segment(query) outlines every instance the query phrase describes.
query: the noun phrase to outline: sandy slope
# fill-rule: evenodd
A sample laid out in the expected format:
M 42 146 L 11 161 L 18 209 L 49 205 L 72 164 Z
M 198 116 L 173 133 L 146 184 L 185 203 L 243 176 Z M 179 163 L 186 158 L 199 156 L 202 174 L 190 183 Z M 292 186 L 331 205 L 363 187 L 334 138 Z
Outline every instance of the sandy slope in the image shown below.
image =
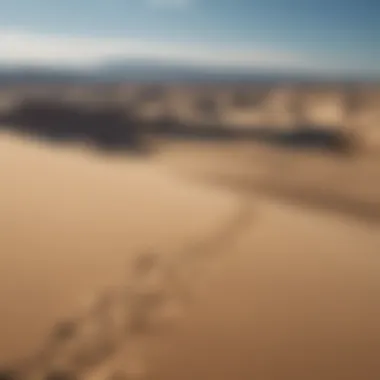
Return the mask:
M 189 285 L 197 298 L 176 328 L 161 336 L 151 338 L 147 352 L 152 378 L 160 380 L 197 379 L 301 379 L 378 379 L 380 375 L 378 356 L 380 349 L 380 276 L 380 236 L 378 228 L 324 213 L 306 210 L 260 198 L 254 198 L 254 216 L 236 241 L 231 241 L 216 250 L 221 254 L 209 267 L 205 277 L 195 277 Z M 57 152 L 4 138 L 0 141 L 0 223 L 1 227 L 0 244 L 2 255 L 0 290 L 1 307 L 0 358 L 4 360 L 21 354 L 36 346 L 56 316 L 72 312 L 78 299 L 100 286 L 118 281 L 122 276 L 126 259 L 138 250 L 153 246 L 164 252 L 173 253 L 202 236 L 206 236 L 228 220 L 237 208 L 238 196 L 219 189 L 184 182 L 162 166 L 146 162 L 115 160 L 107 162 L 81 153 Z
M 0 277 L 0 298 L 1 302 L 0 325 L 0 355 L 1 361 L 23 354 L 39 343 L 57 316 L 71 314 L 77 303 L 99 288 L 120 282 L 124 274 L 128 257 L 142 250 L 154 248 L 161 253 L 172 253 L 194 240 L 208 234 L 233 212 L 236 201 L 229 194 L 222 194 L 196 186 L 183 185 L 171 177 L 161 169 L 151 164 L 113 159 L 106 161 L 81 152 L 56 151 L 31 143 L 25 144 L 3 136 L 0 142 L 0 246 L 1 254 Z
M 378 297 L 380 290 L 380 236 L 379 231 L 339 219 L 261 200 L 257 210 L 259 220 L 231 250 L 230 254 L 216 264 L 214 273 L 203 285 L 198 304 L 179 331 L 168 339 L 165 347 L 155 357 L 157 379 L 264 379 L 378 379 L 380 375 L 378 356 L 380 349 L 380 302 Z

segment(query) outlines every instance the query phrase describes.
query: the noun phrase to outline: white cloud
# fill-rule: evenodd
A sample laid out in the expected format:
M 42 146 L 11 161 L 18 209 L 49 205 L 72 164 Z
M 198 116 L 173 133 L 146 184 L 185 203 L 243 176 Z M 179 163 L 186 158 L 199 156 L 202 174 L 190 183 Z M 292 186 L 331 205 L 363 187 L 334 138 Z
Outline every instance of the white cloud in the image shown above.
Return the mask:
M 160 60 L 167 62 L 172 62 L 215 67 L 253 68 L 258 67 L 300 69 L 309 69 L 314 67 L 313 63 L 294 53 L 256 49 L 246 50 L 229 48 L 221 49 L 210 49 L 203 46 L 194 46 L 175 44 L 163 43 L 127 38 L 74 37 L 68 36 L 50 35 L 31 33 L 22 31 L 0 30 L 0 64 L 31 64 L 40 65 L 84 67 L 98 64 L 105 60 L 134 58 Z

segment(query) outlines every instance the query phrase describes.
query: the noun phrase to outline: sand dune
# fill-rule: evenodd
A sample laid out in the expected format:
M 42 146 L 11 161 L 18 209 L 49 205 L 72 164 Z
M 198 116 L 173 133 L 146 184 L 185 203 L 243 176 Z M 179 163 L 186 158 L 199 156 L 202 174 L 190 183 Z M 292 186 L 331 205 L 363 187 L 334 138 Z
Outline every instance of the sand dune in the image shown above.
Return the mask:
M 212 274 L 201 288 L 198 304 L 188 317 L 181 330 L 170 337 L 159 353 L 154 353 L 154 366 L 157 379 L 334 379 L 378 379 L 380 372 L 378 354 L 380 347 L 380 328 L 377 322 L 380 314 L 378 273 L 380 268 L 379 246 L 380 240 L 377 229 L 369 229 L 354 223 L 348 224 L 344 219 L 302 211 L 292 207 L 261 200 L 257 211 L 260 215 L 260 222 L 255 224 L 235 245 L 224 259 L 217 263 Z
M 147 336 L 143 345 L 151 379 L 290 379 L 379 379 L 380 371 L 377 355 L 380 351 L 379 302 L 380 235 L 377 227 L 321 211 L 317 212 L 252 195 L 250 217 L 245 218 L 240 229 L 221 244 L 211 238 L 232 220 L 241 203 L 241 193 L 186 180 L 161 161 L 118 158 L 105 159 L 80 151 L 55 150 L 3 136 L 0 141 L 0 178 L 1 186 L 0 209 L 0 246 L 2 254 L 0 289 L 1 308 L 0 357 L 2 363 L 24 355 L 38 347 L 57 318 L 75 313 L 80 300 L 102 287 L 122 281 L 129 258 L 152 246 L 161 254 L 175 255 L 192 246 L 196 253 L 196 242 L 211 242 L 206 253 L 212 253 L 203 272 L 196 272 L 186 285 L 195 297 L 175 327 L 159 335 Z M 128 350 L 122 350 L 91 375 L 93 379 L 104 379 L 128 359 Z
M 3 138 L 0 144 L 0 178 L 1 186 L 0 209 L 0 242 L 2 255 L 0 293 L 3 304 L 0 323 L 1 327 L 0 357 L 5 360 L 25 353 L 41 340 L 57 317 L 71 312 L 79 300 L 101 287 L 120 282 L 125 272 L 128 258 L 144 250 L 154 249 L 163 254 L 172 254 L 193 240 L 208 234 L 234 211 L 236 200 L 229 194 L 217 193 L 199 186 L 184 185 L 172 178 L 162 169 L 151 164 L 116 159 L 105 161 L 82 152 L 58 151 L 30 143 L 26 144 Z

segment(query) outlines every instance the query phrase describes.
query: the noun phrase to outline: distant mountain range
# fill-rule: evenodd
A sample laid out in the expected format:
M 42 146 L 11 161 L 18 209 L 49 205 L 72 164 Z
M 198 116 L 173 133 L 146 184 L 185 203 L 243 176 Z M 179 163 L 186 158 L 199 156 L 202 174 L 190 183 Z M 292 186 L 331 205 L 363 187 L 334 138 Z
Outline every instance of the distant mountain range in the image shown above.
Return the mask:
M 225 68 L 193 67 L 189 65 L 169 64 L 160 62 L 129 60 L 130 61 L 109 62 L 87 69 L 81 69 L 55 68 L 39 66 L 22 66 L 10 67 L 0 66 L 0 84 L 29 83 L 78 83 L 134 81 L 139 82 L 257 82 L 267 83 L 288 82 L 319 82 L 323 81 L 346 82 L 361 82 L 374 81 L 370 78 L 347 76 L 326 76 L 295 72 L 293 73 L 262 69 L 247 70 Z

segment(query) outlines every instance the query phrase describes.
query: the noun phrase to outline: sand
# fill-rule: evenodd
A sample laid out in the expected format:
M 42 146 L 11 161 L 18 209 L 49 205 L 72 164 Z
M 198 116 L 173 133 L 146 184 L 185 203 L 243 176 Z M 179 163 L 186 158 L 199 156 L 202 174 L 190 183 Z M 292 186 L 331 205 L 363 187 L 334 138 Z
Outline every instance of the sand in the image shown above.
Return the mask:
M 47 332 L 48 325 L 53 323 L 57 316 L 68 313 L 76 303 L 101 287 L 119 283 L 125 273 L 128 258 L 142 251 L 153 249 L 163 254 L 173 254 L 187 242 L 201 237 L 216 226 L 233 211 L 236 203 L 232 195 L 216 194 L 214 190 L 206 190 L 202 187 L 183 184 L 168 175 L 165 170 L 143 162 L 118 159 L 103 160 L 79 150 L 75 152 L 46 148 L 34 143 L 23 144 L 11 139 L 2 139 L 0 143 L 0 171 L 1 195 L 0 199 L 1 255 L 0 298 L 5 306 L 1 306 L 0 358 L 9 358 L 27 350 Z
M 227 237 L 223 245 L 208 246 L 214 256 L 205 270 L 195 274 L 187 285 L 196 297 L 173 329 L 147 340 L 144 347 L 151 379 L 189 379 L 379 379 L 380 370 L 377 357 L 380 352 L 380 276 L 380 236 L 378 227 L 319 210 L 311 210 L 253 194 L 249 200 L 253 207 L 240 232 Z M 0 141 L 0 227 L 1 271 L 0 282 L 0 361 L 4 363 L 33 351 L 38 347 L 57 318 L 75 313 L 80 302 L 98 289 L 122 281 L 129 259 L 141 251 L 153 248 L 163 255 L 174 255 L 198 241 L 205 240 L 233 219 L 243 199 L 239 192 L 187 179 L 161 161 L 156 159 L 102 158 L 85 151 L 52 148 L 2 135 Z
M 309 212 L 260 199 L 257 210 L 257 220 L 252 227 L 216 265 L 214 272 L 201 288 L 198 304 L 186 321 L 181 330 L 170 338 L 165 349 L 156 358 L 157 379 L 360 379 L 378 379 L 380 372 L 378 354 L 380 350 L 380 329 L 378 321 L 380 315 L 379 288 L 379 230 L 371 229 L 334 217 Z

